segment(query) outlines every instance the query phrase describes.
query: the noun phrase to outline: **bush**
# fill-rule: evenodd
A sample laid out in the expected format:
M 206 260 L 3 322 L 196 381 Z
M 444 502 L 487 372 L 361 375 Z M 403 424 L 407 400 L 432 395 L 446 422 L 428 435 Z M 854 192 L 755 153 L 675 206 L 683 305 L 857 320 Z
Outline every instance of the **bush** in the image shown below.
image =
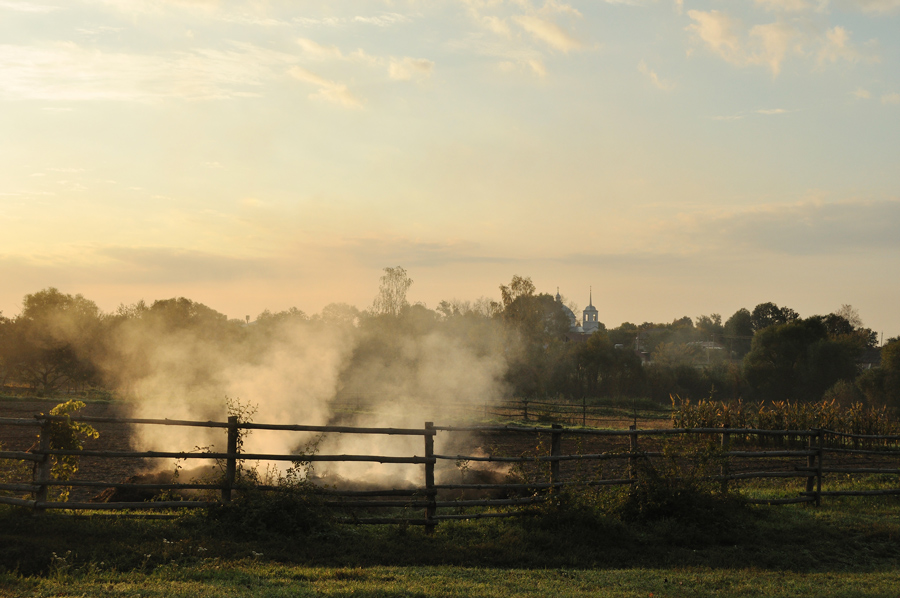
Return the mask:
M 738 497 L 723 493 L 721 482 L 712 478 L 720 473 L 725 460 L 720 448 L 716 443 L 686 439 L 670 440 L 664 445 L 662 458 L 655 462 L 645 459 L 637 461 L 635 483 L 620 493 L 610 506 L 611 513 L 626 521 L 656 520 L 670 518 L 682 518 L 700 521 L 709 519 L 710 515 L 725 514 L 741 504 Z
M 237 498 L 227 503 L 216 504 L 206 511 L 207 520 L 217 529 L 238 540 L 259 539 L 274 535 L 287 536 L 301 536 L 326 531 L 334 525 L 334 519 L 311 485 L 302 484 L 292 487 L 284 487 L 277 491 L 264 491 L 252 488 L 240 491 Z

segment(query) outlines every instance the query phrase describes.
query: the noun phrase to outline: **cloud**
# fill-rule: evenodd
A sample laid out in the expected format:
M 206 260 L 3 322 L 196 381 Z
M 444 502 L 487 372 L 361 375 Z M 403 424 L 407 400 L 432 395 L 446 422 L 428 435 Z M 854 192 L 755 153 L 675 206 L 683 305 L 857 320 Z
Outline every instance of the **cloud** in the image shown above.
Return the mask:
M 412 19 L 405 15 L 397 13 L 386 13 L 382 15 L 373 17 L 356 16 L 353 20 L 355 22 L 369 24 L 381 27 L 386 27 L 404 23 L 412 22 Z
M 755 111 L 757 114 L 768 115 L 778 115 L 787 113 L 788 111 L 784 109 L 778 108 L 776 109 L 759 109 Z
M 24 99 L 58 101 L 106 100 L 133 101 L 146 101 L 175 98 L 189 100 L 222 99 L 255 95 L 264 83 L 280 76 L 284 66 L 297 61 L 294 56 L 242 43 L 232 43 L 230 50 L 199 49 L 191 51 L 144 55 L 106 52 L 67 42 L 35 46 L 0 45 L 0 97 L 7 99 Z
M 747 62 L 751 64 L 761 64 L 768 65 L 775 77 L 780 73 L 782 63 L 789 48 L 792 39 L 796 37 L 797 33 L 791 26 L 783 22 L 777 22 L 769 24 L 754 26 L 750 32 L 751 39 L 756 40 L 759 44 L 754 54 L 747 58 Z
M 362 108 L 362 101 L 349 91 L 346 85 L 341 83 L 326 79 L 308 70 L 298 66 L 289 68 L 288 73 L 294 78 L 317 87 L 317 91 L 308 96 L 312 99 L 316 99 L 340 105 L 349 108 Z
M 841 59 L 847 60 L 851 62 L 859 60 L 860 54 L 850 42 L 850 36 L 846 29 L 840 26 L 836 26 L 826 32 L 823 44 L 818 54 L 818 63 L 821 65 L 827 62 L 834 63 Z
M 856 98 L 861 99 L 871 99 L 871 94 L 867 89 L 859 88 L 852 93 Z
M 734 30 L 739 26 L 736 22 L 725 14 L 715 10 L 707 12 L 690 10 L 687 15 L 696 22 L 688 26 L 687 30 L 693 33 L 701 40 L 707 44 L 712 51 L 718 54 L 724 59 L 730 62 L 740 62 L 741 47 L 739 38 Z
M 556 49 L 565 53 L 581 48 L 582 44 L 554 23 L 535 16 L 525 15 L 521 15 L 512 18 L 518 25 L 537 39 Z
M 338 17 L 310 18 L 308 17 L 296 17 L 292 20 L 301 26 L 314 27 L 333 27 L 342 25 L 346 23 L 346 19 Z
M 732 250 L 736 252 L 750 250 L 779 254 L 802 255 L 830 255 L 848 252 L 880 250 L 895 251 L 900 248 L 900 200 L 883 200 L 875 201 L 853 200 L 826 202 L 817 200 L 785 204 L 772 204 L 715 213 L 682 214 L 679 221 L 684 228 L 679 234 L 685 234 L 696 250 Z
M 8 0 L 0 0 L 0 10 L 6 10 L 31 13 L 48 13 L 61 9 L 57 6 L 38 4 L 31 2 Z
M 900 10 L 900 0 L 845 0 L 839 4 L 851 6 L 852 7 L 867 13 L 872 13 L 881 14 L 888 13 Z
M 425 78 L 430 77 L 434 67 L 434 62 L 426 59 L 416 59 L 409 57 L 398 59 L 391 59 L 389 67 L 389 75 L 391 79 L 403 81 L 408 81 L 414 78 Z
M 480 18 L 480 22 L 489 30 L 499 35 L 507 37 L 511 36 L 511 31 L 509 25 L 506 20 L 500 18 L 495 16 L 485 16 Z
M 517 259 L 485 254 L 477 243 L 460 241 L 436 242 L 400 237 L 374 237 L 348 239 L 337 251 L 349 253 L 356 260 L 370 267 L 381 267 L 386 263 L 400 263 L 413 267 L 438 267 L 453 264 L 496 264 L 517 262 Z
M 93 248 L 73 247 L 62 253 L 22 255 L 0 255 L 0 273 L 21 280 L 35 279 L 39 285 L 67 283 L 86 284 L 174 284 L 234 281 L 282 276 L 282 266 L 273 259 L 261 258 L 245 258 L 180 248 L 107 246 Z
M 650 69 L 644 60 L 641 60 L 638 66 L 638 70 L 649 78 L 653 85 L 662 90 L 669 90 L 673 88 L 672 84 L 661 80 L 658 76 L 656 72 Z
M 540 77 L 545 77 L 547 73 L 546 69 L 542 61 L 538 59 L 530 59 L 526 61 L 526 63 L 533 73 Z
M 881 102 L 886 105 L 889 104 L 900 104 L 900 93 L 894 92 L 895 93 L 885 94 L 881 96 Z
M 811 8 L 811 4 L 806 0 L 754 0 L 756 5 L 760 6 L 766 10 L 776 12 L 800 12 L 805 11 Z
M 166 282 L 225 281 L 269 276 L 274 275 L 277 266 L 268 260 L 260 259 L 240 258 L 187 249 L 160 247 L 107 247 L 96 250 L 95 255 L 99 258 L 110 260 L 112 269 L 121 271 L 120 277 L 127 272 L 128 280 L 153 283 Z
M 708 12 L 693 10 L 687 13 L 694 22 L 686 28 L 702 44 L 726 61 L 737 66 L 765 66 L 777 77 L 780 73 L 784 62 L 789 54 L 806 58 L 813 54 L 805 48 L 819 48 L 815 54 L 818 67 L 841 60 L 855 62 L 866 57 L 850 40 L 850 33 L 841 26 L 820 30 L 802 20 L 787 21 L 782 19 L 772 23 L 755 25 L 747 31 L 741 22 L 719 11 L 713 10 Z
M 715 10 L 708 12 L 690 10 L 687 15 L 696 22 L 686 29 L 691 32 L 724 60 L 739 66 L 766 64 L 776 77 L 780 72 L 781 65 L 795 32 L 791 26 L 782 22 L 754 26 L 750 31 L 746 42 L 742 42 L 741 35 L 742 24 L 721 12 Z M 752 50 L 746 46 L 753 46 Z
M 303 50 L 304 56 L 317 60 L 334 59 L 343 59 L 343 55 L 340 49 L 335 46 L 323 46 L 312 40 L 305 38 L 297 38 L 297 43 Z
M 270 27 L 277 26 L 287 26 L 292 23 L 271 17 L 246 13 L 228 13 L 218 17 L 223 21 L 243 25 Z

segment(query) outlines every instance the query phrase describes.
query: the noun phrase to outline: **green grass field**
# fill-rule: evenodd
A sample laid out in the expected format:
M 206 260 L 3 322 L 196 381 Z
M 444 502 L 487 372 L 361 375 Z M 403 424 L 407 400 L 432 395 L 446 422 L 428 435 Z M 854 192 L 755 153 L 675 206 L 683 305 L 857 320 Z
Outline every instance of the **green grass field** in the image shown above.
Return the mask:
M 431 537 L 414 527 L 315 525 L 306 533 L 285 533 L 254 519 L 236 524 L 197 513 L 168 520 L 114 519 L 32 514 L 9 508 L 0 509 L 0 596 L 440 596 L 900 596 L 900 503 L 895 499 L 854 498 L 829 501 L 819 509 L 801 506 L 767 507 L 732 506 L 648 521 L 627 522 L 592 511 L 548 508 L 534 517 L 441 524 Z

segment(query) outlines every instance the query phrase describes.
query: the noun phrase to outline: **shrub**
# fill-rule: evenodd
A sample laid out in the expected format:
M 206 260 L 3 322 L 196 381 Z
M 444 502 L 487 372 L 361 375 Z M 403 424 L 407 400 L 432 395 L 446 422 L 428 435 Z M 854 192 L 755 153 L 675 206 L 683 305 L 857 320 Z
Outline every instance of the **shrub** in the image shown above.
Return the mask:
M 726 461 L 721 449 L 716 443 L 693 439 L 678 439 L 665 442 L 660 460 L 644 459 L 637 461 L 635 482 L 620 493 L 610 506 L 611 513 L 625 520 L 633 521 L 662 519 L 675 517 L 701 520 L 713 514 L 729 511 L 741 503 L 736 496 L 723 494 L 721 483 L 715 479 Z

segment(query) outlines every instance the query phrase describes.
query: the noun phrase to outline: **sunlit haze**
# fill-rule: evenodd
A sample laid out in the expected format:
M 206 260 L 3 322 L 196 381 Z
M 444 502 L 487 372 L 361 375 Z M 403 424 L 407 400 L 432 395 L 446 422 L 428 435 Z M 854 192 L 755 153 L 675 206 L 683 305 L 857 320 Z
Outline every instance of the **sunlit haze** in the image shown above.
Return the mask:
M 121 303 L 185 296 L 237 319 L 295 306 L 311 315 L 332 301 L 371 306 L 384 266 L 403 266 L 414 281 L 408 298 L 432 308 L 443 299 L 499 298 L 498 288 L 515 274 L 531 277 L 540 292 L 560 292 L 583 309 L 590 293 L 605 326 L 735 311 L 771 301 L 811 317 L 852 303 L 867 326 L 887 337 L 900 335 L 900 0 L 573 1 L 487 0 L 390 1 L 0 0 L 0 309 L 7 318 L 20 312 L 22 296 L 50 286 L 86 296 L 108 312 Z

